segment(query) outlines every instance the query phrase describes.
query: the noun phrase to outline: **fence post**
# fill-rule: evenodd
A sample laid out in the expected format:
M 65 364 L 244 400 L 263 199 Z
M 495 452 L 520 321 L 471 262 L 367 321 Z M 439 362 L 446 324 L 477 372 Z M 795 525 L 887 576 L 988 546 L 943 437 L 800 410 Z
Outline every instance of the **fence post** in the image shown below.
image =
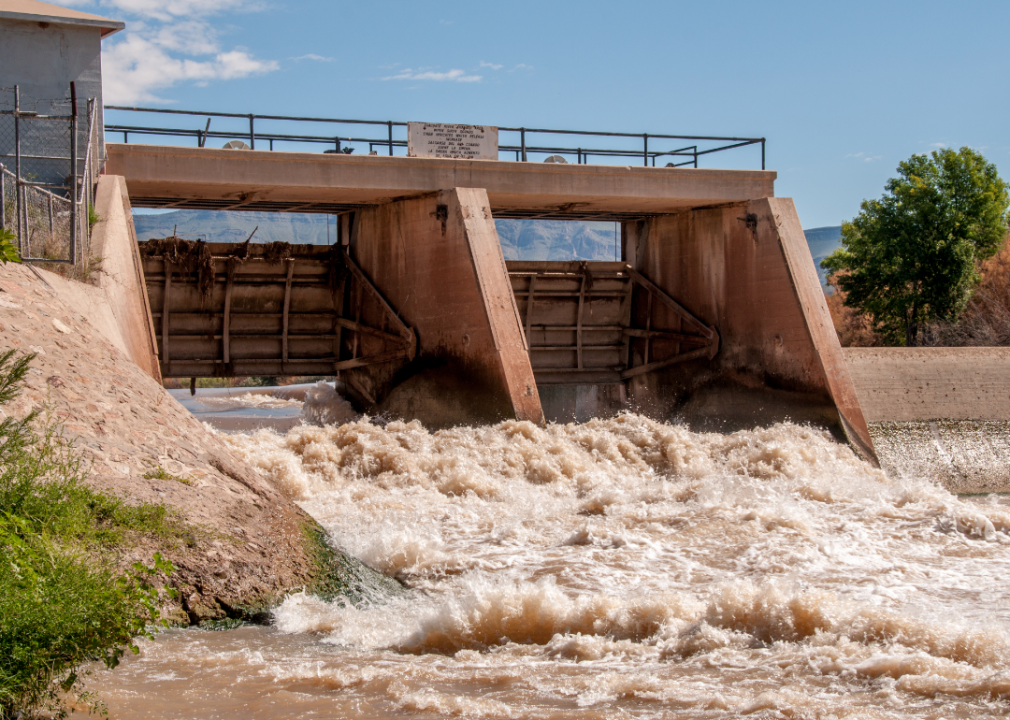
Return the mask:
M 250 145 L 250 149 L 255 149 L 255 140 L 254 119 L 254 115 L 249 113 L 249 127 Z
M 16 226 L 18 237 L 18 243 L 19 251 L 22 257 L 27 257 L 23 241 L 21 203 L 22 188 L 21 187 L 21 154 L 20 131 L 20 115 L 19 86 L 15 85 L 14 89 L 15 95 L 15 200 Z
M 80 210 L 78 206 L 78 170 L 77 105 L 76 83 L 72 81 L 70 85 L 71 99 L 71 174 L 72 178 L 71 185 L 71 228 L 70 261 L 75 264 L 77 260 L 77 248 L 79 236 L 79 228 Z

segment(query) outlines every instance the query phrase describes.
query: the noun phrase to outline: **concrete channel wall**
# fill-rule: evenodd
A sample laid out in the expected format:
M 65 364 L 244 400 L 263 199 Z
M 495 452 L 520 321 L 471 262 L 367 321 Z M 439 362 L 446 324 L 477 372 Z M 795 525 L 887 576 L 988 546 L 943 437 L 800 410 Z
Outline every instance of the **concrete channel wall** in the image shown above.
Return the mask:
M 1010 348 L 844 348 L 843 353 L 868 422 L 870 431 L 881 465 L 893 476 L 907 476 L 937 481 L 956 493 L 1010 492 Z
M 967 348 L 844 348 L 843 353 L 865 414 L 870 422 L 899 422 L 942 419 L 957 420 L 1010 420 L 1010 348 L 971 347 Z
M 92 264 L 84 281 L 70 280 L 53 272 L 30 268 L 63 302 L 88 318 L 89 322 L 103 337 L 152 378 L 159 381 L 161 377 L 143 274 L 141 269 L 129 200 L 123 179 L 115 176 L 101 176 L 96 193 L 95 210 L 99 218 L 92 231 Z

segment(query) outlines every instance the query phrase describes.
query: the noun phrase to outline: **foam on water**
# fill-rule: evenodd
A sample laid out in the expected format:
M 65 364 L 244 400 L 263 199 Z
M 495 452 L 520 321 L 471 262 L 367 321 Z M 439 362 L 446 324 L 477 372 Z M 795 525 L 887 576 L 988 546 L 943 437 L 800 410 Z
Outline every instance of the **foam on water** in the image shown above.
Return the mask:
M 270 687 L 314 697 L 299 708 L 338 707 L 356 716 L 571 717 L 907 717 L 993 717 L 1005 714 L 1010 696 L 1010 627 L 1003 580 L 1010 568 L 1010 511 L 1000 498 L 961 499 L 920 477 L 889 478 L 819 431 L 787 423 L 728 435 L 697 433 L 632 414 L 616 418 L 543 428 L 521 422 L 429 432 L 417 423 L 377 424 L 364 419 L 338 427 L 299 426 L 282 436 L 268 431 L 223 438 L 256 467 L 276 481 L 328 530 L 337 545 L 415 590 L 387 602 L 357 605 L 296 593 L 277 608 L 275 629 L 243 630 L 260 650 L 211 648 L 231 641 L 190 630 L 147 644 L 144 657 L 122 672 L 150 663 L 152 672 L 190 663 L 241 674 L 246 692 Z

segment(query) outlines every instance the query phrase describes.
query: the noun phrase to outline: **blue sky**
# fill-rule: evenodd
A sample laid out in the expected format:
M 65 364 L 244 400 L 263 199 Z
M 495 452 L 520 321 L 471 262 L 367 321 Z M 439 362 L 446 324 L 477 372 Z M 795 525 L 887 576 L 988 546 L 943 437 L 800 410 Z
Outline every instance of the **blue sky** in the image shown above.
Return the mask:
M 59 3 L 127 21 L 128 29 L 104 42 L 107 102 L 205 110 L 661 133 L 768 137 L 768 168 L 778 171 L 777 195 L 794 197 L 805 228 L 837 224 L 856 215 L 861 199 L 878 196 L 900 160 L 942 146 L 980 149 L 1010 179 L 1010 54 L 1006 50 L 1010 3 L 1004 2 L 647 2 L 368 2 L 257 0 L 65 0 Z M 758 169 L 760 156 L 749 148 L 719 161 L 718 165 Z

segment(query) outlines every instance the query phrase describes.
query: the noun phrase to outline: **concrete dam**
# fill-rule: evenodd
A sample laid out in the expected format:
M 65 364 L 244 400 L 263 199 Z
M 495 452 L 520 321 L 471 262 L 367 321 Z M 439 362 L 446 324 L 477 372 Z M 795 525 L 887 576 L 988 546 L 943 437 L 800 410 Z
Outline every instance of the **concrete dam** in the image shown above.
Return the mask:
M 875 459 L 869 432 L 829 316 L 793 202 L 774 196 L 775 172 L 509 162 L 434 158 L 365 156 L 108 144 L 107 176 L 122 176 L 132 206 L 339 213 L 337 242 L 331 247 L 141 241 L 139 245 L 156 365 L 164 378 L 339 373 L 364 409 L 416 417 L 435 426 L 512 417 L 533 422 L 582 420 L 627 408 L 656 417 L 677 418 L 711 429 L 728 429 L 786 417 L 833 427 L 865 457 Z M 505 262 L 494 225 L 495 217 L 611 220 L 621 225 L 621 259 L 617 262 Z

